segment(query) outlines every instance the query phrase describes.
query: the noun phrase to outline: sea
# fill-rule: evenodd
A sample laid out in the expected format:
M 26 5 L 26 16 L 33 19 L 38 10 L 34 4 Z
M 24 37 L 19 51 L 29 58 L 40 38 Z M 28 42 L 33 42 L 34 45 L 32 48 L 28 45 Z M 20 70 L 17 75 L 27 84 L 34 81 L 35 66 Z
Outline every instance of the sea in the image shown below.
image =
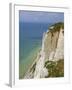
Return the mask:
M 53 25 L 51 24 L 53 23 L 39 23 L 25 22 L 19 22 L 19 79 L 23 79 L 25 75 L 25 74 L 28 70 L 32 64 L 35 60 L 39 51 L 41 50 L 42 42 L 43 33 L 47 31 L 49 26 Z

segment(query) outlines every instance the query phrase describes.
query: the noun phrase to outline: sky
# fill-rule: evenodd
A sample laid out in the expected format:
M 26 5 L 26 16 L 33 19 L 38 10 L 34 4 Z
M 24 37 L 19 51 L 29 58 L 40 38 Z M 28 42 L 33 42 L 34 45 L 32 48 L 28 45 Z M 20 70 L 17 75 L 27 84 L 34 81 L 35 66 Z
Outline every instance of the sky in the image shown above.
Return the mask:
M 62 12 L 50 12 L 36 11 L 28 11 L 20 10 L 19 13 L 19 18 L 20 22 L 24 22 L 37 23 L 50 23 L 63 22 L 64 20 L 64 13 Z

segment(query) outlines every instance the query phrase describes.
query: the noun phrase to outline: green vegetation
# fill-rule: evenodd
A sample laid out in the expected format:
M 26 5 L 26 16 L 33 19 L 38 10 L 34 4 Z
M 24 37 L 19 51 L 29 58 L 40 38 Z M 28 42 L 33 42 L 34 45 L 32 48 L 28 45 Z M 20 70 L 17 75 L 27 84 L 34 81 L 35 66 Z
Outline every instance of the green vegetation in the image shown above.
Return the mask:
M 64 75 L 64 60 L 60 60 L 58 61 L 49 61 L 45 62 L 45 66 L 48 70 L 49 74 L 50 75 L 46 76 L 46 78 L 51 77 L 63 77 Z
M 55 32 L 60 30 L 60 28 L 64 29 L 64 23 L 62 22 L 58 22 L 60 23 L 56 23 L 50 27 L 49 26 L 49 30 L 52 32 Z M 52 27 L 54 28 L 51 28 Z

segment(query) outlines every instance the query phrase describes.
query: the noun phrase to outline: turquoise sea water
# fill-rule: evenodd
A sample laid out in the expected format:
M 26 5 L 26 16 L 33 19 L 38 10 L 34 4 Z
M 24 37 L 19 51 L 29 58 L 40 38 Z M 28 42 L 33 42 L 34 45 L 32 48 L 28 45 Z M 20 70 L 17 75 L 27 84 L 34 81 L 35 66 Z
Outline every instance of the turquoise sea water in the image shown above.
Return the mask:
M 37 23 L 20 23 L 19 26 L 19 77 L 20 79 L 24 78 L 24 76 L 27 71 L 35 60 L 37 55 L 37 54 L 41 48 L 42 40 L 43 32 L 46 32 L 48 28 L 48 26 L 51 24 L 45 24 L 41 23 L 43 24 L 39 23 L 41 24 Z

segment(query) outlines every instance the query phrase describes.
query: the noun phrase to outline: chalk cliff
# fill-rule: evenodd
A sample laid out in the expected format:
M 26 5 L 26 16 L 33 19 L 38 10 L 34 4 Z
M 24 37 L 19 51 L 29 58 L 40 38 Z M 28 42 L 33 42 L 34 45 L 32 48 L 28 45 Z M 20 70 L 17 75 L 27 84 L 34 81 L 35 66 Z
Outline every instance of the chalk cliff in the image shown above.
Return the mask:
M 48 30 L 50 31 L 46 33 L 47 38 L 46 39 L 44 43 L 44 47 L 45 55 L 46 60 L 51 60 L 55 61 L 61 59 L 65 58 L 64 57 L 64 30 L 61 26 L 59 29 L 58 27 L 58 30 L 55 31 L 53 28 L 53 31 L 51 30 L 52 31 Z M 57 28 L 56 28 L 56 29 L 57 29 Z
M 57 23 L 55 24 L 50 27 L 49 28 L 47 31 L 48 32 L 44 32 L 42 42 L 42 48 L 40 52 L 39 52 L 35 61 L 32 65 L 31 67 L 26 74 L 24 78 L 44 78 L 50 76 L 52 77 L 55 76 L 53 77 L 58 76 L 63 76 L 64 72 L 63 62 L 64 58 L 64 23 Z M 56 70 L 58 67 L 59 69 L 56 74 L 52 74 L 50 70 L 53 70 L 54 66 Z M 51 66 L 52 64 L 53 68 L 49 66 Z M 55 66 L 58 65 L 57 67 Z

